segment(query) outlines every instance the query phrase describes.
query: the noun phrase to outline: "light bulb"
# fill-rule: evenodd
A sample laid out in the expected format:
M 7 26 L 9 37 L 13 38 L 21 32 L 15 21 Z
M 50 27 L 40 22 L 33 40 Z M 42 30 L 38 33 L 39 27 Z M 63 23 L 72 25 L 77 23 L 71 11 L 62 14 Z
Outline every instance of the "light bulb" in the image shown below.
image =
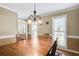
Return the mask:
M 41 24 L 42 24 L 42 20 L 38 20 L 38 23 Z
M 32 24 L 32 20 L 30 18 L 28 21 L 28 24 Z

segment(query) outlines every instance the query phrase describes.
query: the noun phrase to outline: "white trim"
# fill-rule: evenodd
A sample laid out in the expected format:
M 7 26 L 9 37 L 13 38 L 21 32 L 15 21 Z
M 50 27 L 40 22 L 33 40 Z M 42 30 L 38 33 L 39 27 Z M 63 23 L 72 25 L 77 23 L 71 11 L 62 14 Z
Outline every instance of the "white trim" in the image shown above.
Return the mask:
M 77 51 L 76 51 L 69 49 L 59 48 L 57 49 L 63 50 L 74 53 L 79 54 L 79 52 Z
M 65 17 L 67 18 L 67 14 L 63 15 L 57 16 L 52 17 L 53 19 Z
M 46 35 L 41 33 L 40 33 L 37 35 Z M 52 34 L 49 34 L 49 36 L 52 36 Z
M 40 33 L 37 35 L 45 35 L 41 33 Z
M 51 16 L 55 14 L 68 11 L 72 10 L 77 9 L 79 8 L 79 5 L 76 5 L 76 6 L 68 8 L 61 10 L 53 12 L 52 12 L 41 14 L 41 16 Z
M 13 37 L 17 37 L 14 35 L 8 35 L 6 36 L 0 36 L 0 39 L 10 38 Z
M 10 11 L 17 13 L 16 11 L 3 5 L 0 5 L 0 7 L 4 8 Z
M 66 37 L 71 38 L 79 39 L 79 36 L 75 36 L 69 35 Z
M 49 36 L 52 36 L 52 34 L 49 34 Z
M 52 15 L 59 13 L 68 11 L 73 10 L 79 8 L 79 5 L 78 5 L 68 8 L 61 10 L 53 12 L 52 12 L 41 14 L 42 17 Z M 16 11 L 10 8 L 3 5 L 0 5 L 0 7 L 4 8 L 13 12 L 18 13 Z

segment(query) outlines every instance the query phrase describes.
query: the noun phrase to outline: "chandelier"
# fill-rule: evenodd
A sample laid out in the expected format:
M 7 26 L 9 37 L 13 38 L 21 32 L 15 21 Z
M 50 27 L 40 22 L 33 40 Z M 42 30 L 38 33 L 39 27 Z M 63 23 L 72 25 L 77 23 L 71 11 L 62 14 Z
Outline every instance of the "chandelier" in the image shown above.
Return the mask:
M 36 22 L 40 24 L 42 24 L 42 21 L 40 16 L 36 14 L 36 4 L 34 2 L 34 8 L 33 15 L 30 15 L 28 19 L 28 24 L 32 24 L 32 22 Z

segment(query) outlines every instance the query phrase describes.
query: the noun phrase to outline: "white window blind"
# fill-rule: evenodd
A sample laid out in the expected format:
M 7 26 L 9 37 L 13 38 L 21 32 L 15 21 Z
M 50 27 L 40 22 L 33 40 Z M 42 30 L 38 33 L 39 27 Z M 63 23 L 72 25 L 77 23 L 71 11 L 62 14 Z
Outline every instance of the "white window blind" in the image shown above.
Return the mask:
M 67 27 L 67 22 L 66 24 L 67 20 L 67 18 L 64 14 L 64 16 L 58 16 L 53 18 L 53 28 L 52 26 L 53 32 L 53 40 L 55 40 L 58 36 L 58 47 L 67 48 L 67 29 L 66 31 Z

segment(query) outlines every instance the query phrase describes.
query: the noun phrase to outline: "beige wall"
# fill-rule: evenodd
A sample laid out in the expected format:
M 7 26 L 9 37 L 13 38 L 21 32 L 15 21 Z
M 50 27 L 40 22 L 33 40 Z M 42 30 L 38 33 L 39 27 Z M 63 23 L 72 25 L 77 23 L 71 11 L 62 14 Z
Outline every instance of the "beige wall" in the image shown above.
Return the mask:
M 51 17 L 56 16 L 67 15 L 67 34 L 70 35 L 75 36 L 79 36 L 79 25 L 78 27 L 79 19 L 79 9 L 76 9 L 68 11 L 58 13 L 53 15 L 51 15 Z
M 72 38 L 68 38 L 67 43 L 67 48 L 71 50 L 79 51 L 79 39 Z
M 0 36 L 3 36 L 12 35 L 16 34 L 17 30 L 16 32 L 17 26 L 16 27 L 17 23 L 16 13 L 10 11 L 6 9 L 0 7 Z
M 79 9 L 70 10 L 70 11 L 64 11 L 64 12 L 57 13 L 53 15 L 50 15 L 50 16 L 44 16 L 44 17 L 42 17 L 43 24 L 42 25 L 38 25 L 38 32 L 39 34 L 51 34 L 52 33 L 52 17 L 56 16 L 67 15 L 67 17 L 68 19 L 67 19 L 67 30 L 68 32 L 67 32 L 68 35 L 72 35 L 72 36 L 79 36 Z M 17 29 L 18 27 L 17 27 L 17 18 L 16 18 L 16 13 L 13 12 L 0 7 L 0 36 L 15 35 L 17 33 Z M 75 48 L 73 48 L 73 46 L 72 45 L 75 45 L 76 43 L 77 42 L 77 44 L 78 44 L 78 42 L 79 40 L 78 39 L 73 39 L 73 42 L 71 38 L 71 41 L 69 39 L 67 40 L 68 41 L 68 44 L 69 46 L 68 47 L 69 49 L 75 49 Z M 0 39 L 0 45 L 4 45 L 12 42 L 15 42 L 15 39 L 13 39 L 11 40 L 11 38 L 7 38 L 7 39 Z M 49 21 L 49 24 L 47 26 L 46 23 L 44 22 Z M 29 29 L 30 29 L 30 33 L 31 33 L 31 24 Z M 79 47 L 78 45 L 76 45 L 76 47 Z M 74 41 L 74 40 L 78 40 L 78 41 Z M 69 43 L 72 42 L 72 44 Z M 4 42 L 2 43 L 2 42 Z M 75 47 L 75 46 L 74 47 Z
M 31 34 L 32 29 L 32 25 L 30 24 L 28 24 L 27 26 L 28 30 L 27 28 L 28 34 Z
M 16 13 L 8 10 L 1 7 L 0 8 L 0 46 L 8 44 L 16 41 L 15 35 L 17 32 L 17 22 Z
M 38 26 L 38 33 L 41 34 L 52 34 L 52 18 L 50 16 L 46 16 L 41 18 L 42 22 L 41 26 L 39 23 Z M 50 24 L 46 24 L 47 20 L 49 23 Z
M 79 8 L 78 8 L 76 9 L 75 9 L 67 11 L 61 12 L 53 15 L 49 15 L 52 17 L 56 16 L 67 15 L 67 35 L 74 36 L 79 36 Z M 79 39 L 73 38 L 68 38 L 67 41 L 67 48 L 71 50 L 79 51 Z
M 76 9 L 75 9 L 67 11 L 62 12 L 58 11 L 61 13 L 57 13 L 52 15 L 42 17 L 43 24 L 42 25 L 38 25 L 38 33 L 41 34 L 51 34 L 52 32 L 52 17 L 56 16 L 67 15 L 67 34 L 70 35 L 75 36 L 79 36 L 79 25 L 78 27 L 79 19 L 79 8 L 78 8 Z M 45 22 L 45 21 L 49 21 L 49 24 L 47 26 Z M 30 34 L 31 32 L 31 26 L 30 28 Z M 62 9 L 62 11 L 63 11 L 63 10 Z
M 51 35 L 52 31 L 52 25 L 51 21 L 52 23 L 52 19 L 54 16 L 58 16 L 67 15 L 67 35 L 74 36 L 79 36 L 79 8 L 71 10 L 68 11 L 66 11 L 60 10 L 64 12 L 57 11 L 59 12 L 55 14 L 51 13 L 53 14 L 48 16 L 42 17 L 43 23 L 42 25 L 39 25 L 39 29 L 38 27 L 39 33 L 45 34 L 50 33 Z M 71 50 L 79 51 L 79 39 L 73 38 L 68 38 L 67 41 L 67 48 Z M 49 25 L 46 25 L 45 22 L 46 21 L 48 20 L 49 21 Z
M 42 34 L 49 34 L 47 33 L 51 34 L 52 32 L 52 17 L 56 16 L 67 15 L 67 34 L 70 35 L 75 36 L 79 36 L 79 25 L 78 27 L 79 23 L 79 8 L 71 10 L 58 13 L 44 17 L 42 17 L 43 23 L 42 25 L 39 25 L 39 33 Z M 45 21 L 49 21 L 49 25 L 47 25 L 46 26 Z M 62 11 L 63 11 L 63 10 L 62 9 Z
M 52 20 L 50 16 L 46 16 L 41 18 L 42 22 L 42 24 L 38 24 L 38 35 L 51 34 L 52 34 Z M 33 26 L 31 24 L 27 26 L 29 26 L 29 34 L 31 34 L 31 28 L 32 30 L 31 26 Z M 46 21 L 50 22 L 49 23 L 47 26 Z

